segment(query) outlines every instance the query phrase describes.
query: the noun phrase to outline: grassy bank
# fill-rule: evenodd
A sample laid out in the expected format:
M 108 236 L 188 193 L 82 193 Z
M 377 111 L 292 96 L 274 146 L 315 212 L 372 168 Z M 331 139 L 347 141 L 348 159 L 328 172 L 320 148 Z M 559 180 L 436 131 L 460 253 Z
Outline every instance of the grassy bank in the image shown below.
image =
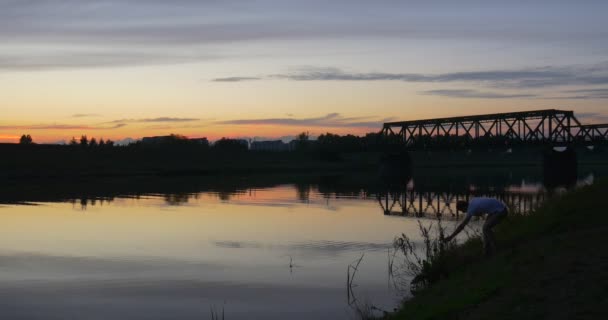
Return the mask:
M 479 257 L 482 251 L 480 239 L 474 239 L 450 251 L 446 257 L 451 268 L 447 276 L 402 305 L 399 311 L 388 319 L 604 319 L 608 317 L 608 209 L 604 198 L 608 193 L 608 183 L 604 181 L 593 186 L 583 188 L 554 199 L 529 216 L 511 216 L 496 228 L 499 252 L 491 258 Z

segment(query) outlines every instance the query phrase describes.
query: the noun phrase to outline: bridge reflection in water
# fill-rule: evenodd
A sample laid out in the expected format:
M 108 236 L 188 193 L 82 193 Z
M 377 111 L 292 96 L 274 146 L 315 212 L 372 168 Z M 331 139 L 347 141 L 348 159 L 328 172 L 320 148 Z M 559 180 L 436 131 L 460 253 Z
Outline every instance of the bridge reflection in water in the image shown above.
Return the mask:
M 468 201 L 472 198 L 477 197 L 490 197 L 498 199 L 506 203 L 512 212 L 523 213 L 527 213 L 540 205 L 549 195 L 546 191 L 537 189 L 532 191 L 507 189 L 499 191 L 486 191 L 486 192 L 474 190 L 457 192 L 443 191 L 416 190 L 413 188 L 404 188 L 400 190 L 394 190 L 383 192 L 379 192 L 375 196 L 380 207 L 385 215 L 420 217 L 434 217 L 441 216 L 445 218 L 453 217 L 458 218 L 460 213 L 456 210 L 456 202 L 462 200 Z

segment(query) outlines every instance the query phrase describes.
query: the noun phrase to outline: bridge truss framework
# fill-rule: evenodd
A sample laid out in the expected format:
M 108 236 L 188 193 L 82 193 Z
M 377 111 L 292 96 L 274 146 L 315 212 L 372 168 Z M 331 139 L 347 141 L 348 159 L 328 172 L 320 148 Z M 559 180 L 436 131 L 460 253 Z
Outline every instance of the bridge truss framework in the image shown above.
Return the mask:
M 562 145 L 601 143 L 608 142 L 608 124 L 583 125 L 577 120 L 572 111 L 550 109 L 542 110 L 455 117 L 385 123 L 381 132 L 384 136 L 394 141 L 398 141 L 409 147 L 429 147 L 443 143 L 454 143 L 454 139 L 458 139 L 459 143 L 467 145 L 483 141 L 487 143 L 512 145 L 523 144 L 546 144 L 556 146 Z

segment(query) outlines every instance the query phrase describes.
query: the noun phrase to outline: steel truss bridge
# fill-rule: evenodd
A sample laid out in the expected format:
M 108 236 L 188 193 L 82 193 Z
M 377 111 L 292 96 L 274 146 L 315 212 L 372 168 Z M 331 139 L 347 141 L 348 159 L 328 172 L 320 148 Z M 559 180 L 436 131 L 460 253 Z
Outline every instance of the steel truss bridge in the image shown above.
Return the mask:
M 495 145 L 500 146 L 523 145 L 540 145 L 559 146 L 608 144 L 608 124 L 601 124 L 583 125 L 577 120 L 572 111 L 549 109 L 545 110 L 491 114 L 433 119 L 384 123 L 382 131 L 383 136 L 394 142 L 399 142 L 410 148 L 449 147 L 457 147 L 479 145 Z
M 462 200 L 469 201 L 469 198 L 482 196 L 486 197 L 490 197 L 502 200 L 509 207 L 511 211 L 522 213 L 527 213 L 539 206 L 545 199 L 546 193 L 531 193 L 511 191 L 495 192 L 484 192 L 478 193 L 464 192 L 454 193 L 450 192 L 418 191 L 407 189 L 408 190 L 380 193 L 376 194 L 376 199 L 380 207 L 385 215 L 389 215 L 419 217 L 432 217 L 443 216 L 449 219 L 451 217 L 458 217 L 459 214 L 456 209 L 456 205 L 457 201 Z

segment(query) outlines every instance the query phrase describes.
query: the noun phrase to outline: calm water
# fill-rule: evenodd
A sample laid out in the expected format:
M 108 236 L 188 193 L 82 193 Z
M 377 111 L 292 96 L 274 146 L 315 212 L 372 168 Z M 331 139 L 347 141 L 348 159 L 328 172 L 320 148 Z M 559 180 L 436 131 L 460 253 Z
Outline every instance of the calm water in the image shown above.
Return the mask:
M 396 287 L 388 274 L 388 251 L 395 236 L 404 233 L 418 241 L 418 219 L 429 224 L 434 213 L 441 212 L 451 229 L 459 218 L 452 214 L 457 199 L 483 194 L 502 198 L 523 212 L 543 201 L 548 196 L 541 184 L 515 177 L 515 181 L 481 188 L 470 183 L 456 191 L 417 187 L 416 182 L 410 182 L 405 192 L 367 189 L 356 184 L 346 187 L 338 183 L 277 184 L 264 187 L 245 187 L 229 192 L 206 191 L 185 193 L 145 193 L 60 199 L 55 202 L 34 202 L 35 206 L 7 204 L 0 206 L 0 308 L 4 319 L 211 319 L 210 309 L 225 310 L 226 319 L 354 319 L 354 307 L 369 304 L 390 311 L 409 293 Z M 347 266 L 363 254 L 364 256 L 354 281 L 353 296 L 347 296 Z M 593 178 L 588 176 L 579 183 L 590 183 Z

